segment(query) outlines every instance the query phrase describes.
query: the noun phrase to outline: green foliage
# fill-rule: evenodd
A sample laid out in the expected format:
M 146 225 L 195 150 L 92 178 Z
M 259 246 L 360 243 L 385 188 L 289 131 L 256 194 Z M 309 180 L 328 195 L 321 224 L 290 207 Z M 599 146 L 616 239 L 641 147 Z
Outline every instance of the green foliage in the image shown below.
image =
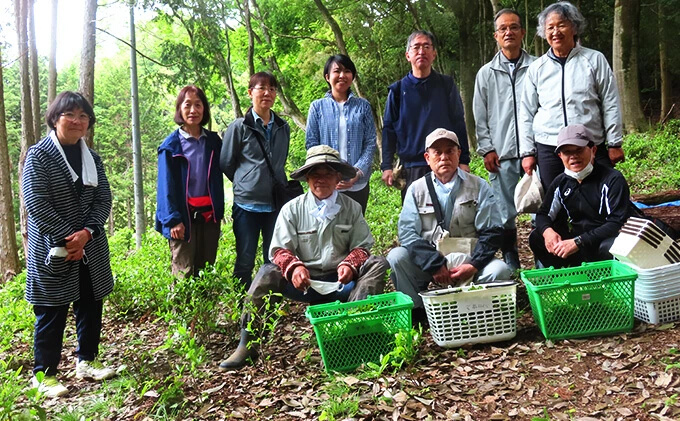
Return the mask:
M 11 357 L 7 360 L 0 360 L 0 420 L 46 420 L 46 412 L 42 405 L 44 398 L 38 392 L 36 388 L 25 389 L 25 380 L 22 366 L 16 367 Z M 19 398 L 25 393 L 28 400 L 18 405 Z M 37 377 L 42 381 L 43 373 L 38 373 Z
M 671 120 L 666 124 L 649 132 L 627 135 L 624 141 L 624 148 L 626 156 L 626 161 L 617 165 L 617 169 L 621 171 L 628 181 L 632 193 L 649 193 L 676 188 L 680 183 L 680 162 L 676 159 L 680 154 L 680 120 Z
M 394 349 L 387 354 L 383 355 L 379 363 L 369 362 L 366 364 L 367 368 L 364 374 L 369 378 L 377 378 L 383 375 L 386 370 L 393 372 L 397 372 L 405 365 L 409 365 L 413 363 L 418 353 L 418 348 L 422 340 L 422 327 L 418 330 L 412 329 L 409 331 L 400 331 L 395 334 L 395 344 Z
M 359 398 L 356 393 L 350 393 L 350 389 L 346 384 L 336 381 L 329 384 L 325 389 L 326 392 L 329 396 L 319 408 L 321 412 L 319 416 L 319 421 L 334 421 L 337 419 L 346 419 L 354 417 L 359 412 Z
M 0 355 L 18 348 L 16 344 L 30 342 L 32 335 L 34 318 L 32 308 L 24 299 L 24 295 L 26 280 L 26 273 L 24 271 L 6 283 L 0 290 L 0 300 L 3 304 L 0 307 Z M 14 354 L 15 357 L 26 358 L 27 356 L 23 355 L 21 356 Z

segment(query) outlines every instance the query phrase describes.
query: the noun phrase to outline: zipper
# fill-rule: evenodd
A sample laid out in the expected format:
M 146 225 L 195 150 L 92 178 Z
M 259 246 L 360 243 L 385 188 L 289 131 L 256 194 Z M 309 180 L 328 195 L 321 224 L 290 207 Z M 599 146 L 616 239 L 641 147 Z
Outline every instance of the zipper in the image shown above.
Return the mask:
M 178 157 L 184 158 L 187 163 L 187 175 L 185 187 L 185 204 L 187 212 L 188 218 L 188 234 L 185 228 L 185 238 L 187 235 L 189 236 L 187 242 L 190 242 L 191 238 L 191 216 L 189 207 L 188 202 L 188 188 L 190 169 L 190 163 L 188 159 L 182 154 L 173 155 L 173 158 Z
M 214 150 L 212 150 L 210 155 L 210 159 L 208 168 L 207 181 L 207 188 L 211 202 L 211 206 L 213 214 L 213 219 L 216 223 L 217 222 L 214 204 L 214 199 L 213 201 L 210 185 L 210 178 L 211 172 L 212 162 L 214 155 Z
M 561 88 L 562 100 L 562 106 L 564 122 L 564 127 L 568 126 L 567 113 L 566 107 L 565 88 L 565 72 L 566 60 L 564 64 L 563 65 L 560 61 L 559 63 L 561 67 L 562 75 L 562 84 Z

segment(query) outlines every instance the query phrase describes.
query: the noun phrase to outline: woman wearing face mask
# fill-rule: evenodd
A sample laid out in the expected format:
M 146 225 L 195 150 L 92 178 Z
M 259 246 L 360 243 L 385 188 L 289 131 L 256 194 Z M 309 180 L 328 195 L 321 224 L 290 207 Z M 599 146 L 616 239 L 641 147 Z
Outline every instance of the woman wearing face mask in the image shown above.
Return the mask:
M 596 161 L 611 167 L 624 160 L 621 109 L 617 85 L 611 68 L 602 53 L 582 46 L 580 40 L 586 25 L 585 19 L 576 7 L 569 2 L 563 1 L 549 5 L 538 16 L 537 34 L 546 39 L 550 47 L 548 52 L 534 61 L 527 69 L 519 111 L 519 132 L 520 154 L 523 170 L 529 174 L 538 166 L 543 188 L 547 190 L 554 178 L 563 171 L 562 162 L 554 151 L 560 129 L 570 124 L 583 124 L 592 133 L 594 143 L 597 147 Z
M 157 210 L 155 228 L 168 239 L 172 257 L 172 273 L 181 276 L 197 276 L 207 263 L 214 264 L 220 235 L 220 223 L 224 213 L 223 178 L 219 168 L 219 157 L 221 146 L 221 140 L 217 134 L 202 127 L 210 122 L 210 109 L 204 92 L 196 86 L 190 85 L 182 89 L 177 98 L 174 120 L 180 127 L 169 135 L 158 148 Z
M 529 242 L 536 259 L 545 267 L 552 266 L 556 268 L 579 265 L 583 262 L 607 260 L 613 259 L 609 250 L 624 223 L 633 213 L 633 206 L 629 199 L 629 188 L 622 174 L 608 165 L 603 165 L 595 160 L 598 147 L 594 145 L 594 138 L 585 126 L 577 124 L 563 128 L 558 135 L 557 146 L 555 151 L 563 164 L 563 173 L 557 176 L 547 191 L 542 205 L 536 216 L 536 228 L 530 235 Z
M 236 258 L 233 275 L 243 283 L 246 290 L 250 288 L 259 239 L 262 234 L 262 251 L 264 263 L 269 263 L 269 249 L 279 209 L 276 209 L 271 189 L 274 179 L 265 158 L 266 153 L 276 178 L 281 182 L 286 179 L 284 168 L 288 156 L 290 129 L 289 124 L 272 111 L 278 86 L 276 78 L 268 72 L 259 72 L 252 75 L 249 83 L 248 94 L 252 101 L 252 107 L 248 109 L 243 118 L 237 119 L 230 124 L 224 136 L 220 165 L 223 172 L 233 184 L 234 203 L 232 209 L 233 227 L 236 245 Z
M 369 194 L 369 183 L 376 146 L 376 131 L 369 101 L 354 95 L 351 91 L 351 86 L 357 74 L 356 67 L 349 57 L 342 55 L 332 55 L 327 61 L 324 68 L 324 77 L 330 89 L 323 98 L 314 101 L 310 106 L 307 123 L 306 136 L 306 149 L 322 144 L 327 145 L 340 152 L 341 158 L 357 169 L 357 175 L 350 179 L 342 179 L 337 186 L 337 190 L 359 202 L 365 215 Z

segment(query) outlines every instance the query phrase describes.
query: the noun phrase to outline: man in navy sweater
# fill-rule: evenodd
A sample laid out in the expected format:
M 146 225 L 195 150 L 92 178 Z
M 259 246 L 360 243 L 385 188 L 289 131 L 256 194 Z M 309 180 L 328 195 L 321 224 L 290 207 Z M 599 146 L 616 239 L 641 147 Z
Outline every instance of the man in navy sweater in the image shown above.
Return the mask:
M 389 186 L 393 185 L 393 168 L 394 154 L 398 155 L 403 165 L 406 184 L 402 191 L 402 201 L 409 185 L 430 171 L 424 157 L 426 136 L 437 128 L 444 128 L 455 132 L 461 144 L 460 168 L 469 172 L 469 164 L 470 160 L 463 106 L 459 92 L 452 78 L 435 72 L 431 67 L 437 55 L 433 33 L 425 31 L 415 31 L 409 36 L 405 55 L 413 70 L 399 81 L 390 85 L 383 122 L 382 159 L 381 167 L 383 181 Z

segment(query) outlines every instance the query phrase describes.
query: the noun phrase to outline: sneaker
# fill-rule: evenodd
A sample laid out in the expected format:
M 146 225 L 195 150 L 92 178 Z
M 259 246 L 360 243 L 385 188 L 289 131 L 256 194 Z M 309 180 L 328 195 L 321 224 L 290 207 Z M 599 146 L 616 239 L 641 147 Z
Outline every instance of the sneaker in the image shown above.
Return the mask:
M 78 361 L 76 368 L 76 377 L 80 379 L 90 379 L 98 381 L 109 379 L 116 375 L 116 371 L 110 368 L 104 366 L 101 362 L 97 361 Z
M 32 386 L 38 389 L 38 392 L 48 397 L 60 397 L 65 395 L 69 393 L 69 390 L 54 376 L 45 376 L 42 382 L 39 382 L 35 375 L 32 379 Z

